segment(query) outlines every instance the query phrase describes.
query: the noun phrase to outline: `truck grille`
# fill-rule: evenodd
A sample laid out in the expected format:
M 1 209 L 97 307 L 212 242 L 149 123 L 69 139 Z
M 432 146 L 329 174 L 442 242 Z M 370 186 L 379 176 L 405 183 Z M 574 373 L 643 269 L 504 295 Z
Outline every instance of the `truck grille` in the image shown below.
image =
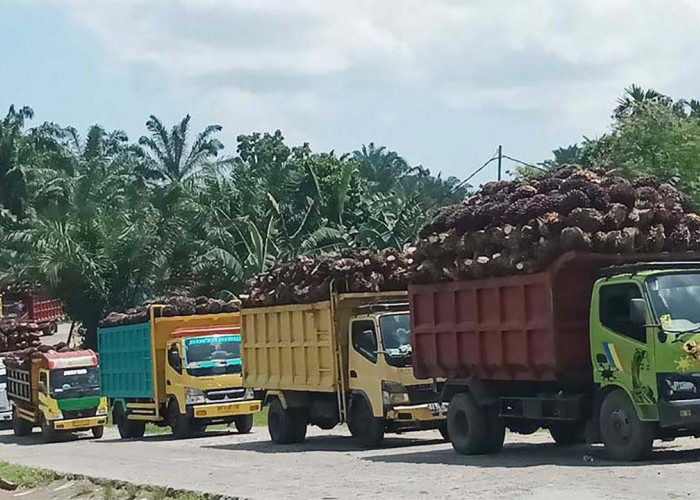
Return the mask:
M 218 390 L 214 390 L 206 391 L 205 393 L 207 401 L 216 402 L 224 401 L 229 400 L 235 400 L 244 397 L 245 393 L 245 388 L 238 388 L 236 389 Z
M 435 392 L 435 386 L 432 384 L 422 384 L 424 385 L 408 386 L 407 388 L 410 404 L 424 404 L 438 401 L 440 393 L 440 387 L 437 388 L 437 392 Z
M 93 406 L 93 408 L 82 409 L 76 410 L 62 410 L 63 415 L 64 419 L 74 419 L 91 417 L 95 416 L 97 408 Z

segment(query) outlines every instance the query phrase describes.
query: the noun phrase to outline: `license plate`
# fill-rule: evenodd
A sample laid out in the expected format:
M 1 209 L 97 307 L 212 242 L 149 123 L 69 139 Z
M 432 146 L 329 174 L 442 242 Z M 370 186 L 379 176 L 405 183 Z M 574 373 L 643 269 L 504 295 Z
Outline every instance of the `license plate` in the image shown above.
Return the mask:
M 446 413 L 448 408 L 448 403 L 429 403 L 428 407 L 430 412 L 434 415 L 437 415 Z

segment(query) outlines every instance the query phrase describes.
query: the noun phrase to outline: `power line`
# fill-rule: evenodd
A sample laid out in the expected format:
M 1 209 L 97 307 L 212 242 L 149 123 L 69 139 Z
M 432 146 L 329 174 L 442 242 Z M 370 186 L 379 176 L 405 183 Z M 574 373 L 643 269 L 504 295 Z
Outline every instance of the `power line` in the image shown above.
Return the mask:
M 430 211 L 442 202 L 444 199 L 453 194 L 460 188 L 492 162 L 498 159 L 498 149 L 492 157 L 483 164 L 473 172 L 466 178 L 455 186 L 446 194 L 441 198 L 435 202 L 427 209 L 428 213 Z

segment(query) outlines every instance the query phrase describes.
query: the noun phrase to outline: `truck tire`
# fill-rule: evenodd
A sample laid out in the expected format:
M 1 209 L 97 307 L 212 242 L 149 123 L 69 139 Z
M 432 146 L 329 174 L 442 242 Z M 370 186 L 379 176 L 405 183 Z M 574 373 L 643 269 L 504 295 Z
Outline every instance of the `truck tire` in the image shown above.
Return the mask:
M 284 409 L 279 399 L 274 399 L 270 404 L 268 419 L 268 428 L 272 441 L 277 444 L 289 444 L 300 443 L 305 439 L 307 427 L 307 423 L 301 411 L 292 408 Z
M 195 419 L 192 423 L 192 433 L 195 434 L 201 434 L 205 433 L 208 423 L 205 421 L 199 421 Z
M 146 421 L 138 421 L 126 420 L 129 422 L 131 429 L 131 437 L 136 438 L 142 438 L 145 433 Z
M 551 436 L 557 445 L 563 447 L 585 443 L 584 432 L 584 425 L 579 422 L 555 422 L 548 425 L 548 430 Z
M 616 389 L 607 394 L 601 406 L 600 415 L 600 430 L 606 452 L 612 459 L 620 461 L 634 461 L 646 458 L 651 454 L 654 436 L 654 427 L 652 423 L 640 421 L 633 405 L 626 393 L 620 389 Z
M 488 434 L 487 434 L 484 446 L 484 453 L 496 453 L 500 452 L 503 446 L 505 437 L 505 424 L 493 411 L 493 415 L 486 411 L 488 430 Z
M 13 408 L 12 423 L 13 428 L 13 432 L 16 437 L 23 437 L 31 435 L 33 427 L 31 423 L 20 417 L 18 413 L 16 408 Z
M 168 418 L 173 436 L 177 439 L 181 439 L 189 437 L 193 434 L 193 421 L 186 415 L 182 415 L 179 410 L 178 405 L 172 400 L 168 407 Z
M 360 448 L 377 448 L 381 446 L 384 438 L 385 426 L 385 419 L 374 417 L 371 407 L 364 398 L 358 397 L 353 402 L 351 410 L 350 419 L 348 423 L 350 431 L 355 441 Z
M 48 443 L 51 443 L 56 441 L 58 437 L 58 433 L 54 429 L 50 422 L 47 422 L 43 417 L 41 420 L 41 432 L 43 440 Z
M 246 434 L 251 432 L 253 425 L 253 419 L 254 419 L 252 414 L 248 415 L 243 415 L 235 417 L 234 423 L 237 430 L 239 434 Z
M 438 428 L 440 434 L 446 443 L 450 441 L 448 428 L 447 427 L 447 422 L 446 420 L 440 424 Z
M 117 403 L 113 409 L 112 416 L 113 422 L 115 422 L 117 426 L 119 434 L 121 439 L 139 438 L 143 437 L 145 430 L 145 421 L 134 421 L 128 419 L 120 403 Z
M 488 438 L 491 434 L 486 415 L 469 394 L 465 393 L 459 393 L 454 395 L 448 408 L 447 421 L 447 427 L 450 440 L 456 452 L 463 455 L 467 455 L 487 453 Z
M 94 439 L 100 439 L 103 437 L 104 433 L 104 426 L 97 426 L 91 428 L 91 432 L 92 434 Z

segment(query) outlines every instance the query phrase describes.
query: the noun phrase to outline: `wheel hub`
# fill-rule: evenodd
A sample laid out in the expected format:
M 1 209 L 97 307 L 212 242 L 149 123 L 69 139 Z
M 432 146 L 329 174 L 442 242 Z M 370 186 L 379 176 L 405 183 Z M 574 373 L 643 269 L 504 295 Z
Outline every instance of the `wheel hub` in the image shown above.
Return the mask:
M 612 435 L 613 439 L 622 443 L 630 442 L 632 432 L 632 426 L 628 416 L 625 411 L 621 409 L 618 409 L 610 413 L 609 422 L 610 427 L 613 432 Z

